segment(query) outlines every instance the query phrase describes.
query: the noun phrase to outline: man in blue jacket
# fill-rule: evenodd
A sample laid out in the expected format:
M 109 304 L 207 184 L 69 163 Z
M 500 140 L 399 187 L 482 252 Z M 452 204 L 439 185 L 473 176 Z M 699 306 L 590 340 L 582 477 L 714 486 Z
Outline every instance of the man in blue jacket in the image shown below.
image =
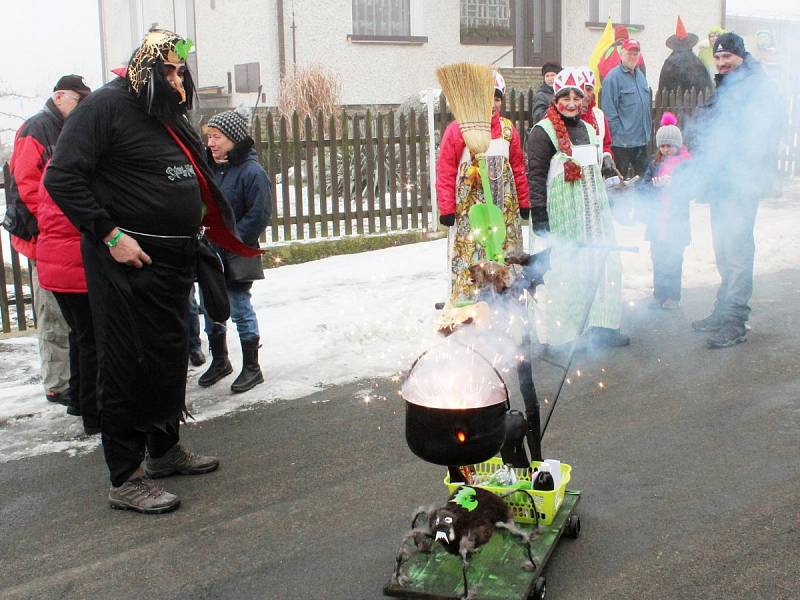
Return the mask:
M 253 148 L 254 142 L 249 133 L 248 120 L 237 111 L 226 111 L 213 116 L 207 123 L 207 151 L 215 181 L 233 209 L 238 234 L 244 243 L 259 248 L 259 237 L 270 221 L 272 201 L 271 184 Z M 238 257 L 222 249 L 218 249 L 224 264 L 232 319 L 236 324 L 242 349 L 243 369 L 230 387 L 234 393 L 244 392 L 264 381 L 258 359 L 260 336 L 257 317 L 251 302 L 251 288 L 254 280 L 264 278 L 260 256 L 249 258 Z M 209 387 L 234 371 L 228 359 L 225 324 L 213 322 L 206 318 L 206 327 L 212 358 L 211 367 L 197 380 L 200 386 Z
M 612 151 L 618 168 L 625 177 L 630 166 L 636 175 L 642 175 L 648 166 L 647 145 L 652 135 L 651 94 L 646 78 L 638 64 L 640 53 L 640 45 L 637 40 L 629 39 L 622 44 L 620 64 L 610 71 L 603 82 L 601 93 L 601 106 L 608 119 L 612 137 Z

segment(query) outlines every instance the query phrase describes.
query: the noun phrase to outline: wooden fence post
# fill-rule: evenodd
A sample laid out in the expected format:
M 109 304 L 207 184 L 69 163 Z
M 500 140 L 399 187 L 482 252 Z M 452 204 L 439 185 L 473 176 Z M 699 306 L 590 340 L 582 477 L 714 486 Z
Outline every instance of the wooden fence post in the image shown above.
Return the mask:
M 321 237 L 328 237 L 328 231 L 327 191 L 326 187 L 327 179 L 325 175 L 325 149 L 324 126 L 324 117 L 321 109 L 317 114 L 316 118 L 317 122 L 316 132 L 317 136 L 317 151 L 318 173 L 319 188 L 320 208 L 320 233 Z
M 397 202 L 397 188 L 398 170 L 396 156 L 396 149 L 395 126 L 394 111 L 389 111 L 387 123 L 388 131 L 388 144 L 389 150 L 388 154 L 389 166 L 389 173 L 390 217 L 389 226 L 391 230 L 397 230 L 397 224 L 398 209 Z
M 342 149 L 343 181 L 344 202 L 345 232 L 346 236 L 352 234 L 352 215 L 351 192 L 351 177 L 350 173 L 351 147 L 348 142 L 349 130 L 349 125 L 346 113 L 342 112 Z
M 386 198 L 386 158 L 387 148 L 385 144 L 383 123 L 384 121 L 384 115 L 377 112 L 376 119 L 376 134 L 377 138 L 376 149 L 377 170 L 378 182 L 378 204 L 379 218 L 378 229 L 382 232 L 387 232 L 387 217 L 386 213 L 387 209 Z
M 295 201 L 295 211 L 296 239 L 301 240 L 305 238 L 304 223 L 304 217 L 302 175 L 300 130 L 300 123 L 298 114 L 295 110 L 292 114 L 292 131 L 293 153 L 293 170 Z
M 306 182 L 308 209 L 309 238 L 313 239 L 317 237 L 316 226 L 316 197 L 314 181 L 314 144 L 312 124 L 310 115 L 306 115 L 304 125 L 305 142 Z
M 280 126 L 279 130 L 281 153 L 281 173 L 282 207 L 283 240 L 287 242 L 292 239 L 291 232 L 291 210 L 289 188 L 289 179 L 288 174 L 289 160 L 287 122 L 286 115 L 280 116 Z
M 368 225 L 367 229 L 369 233 L 375 233 L 375 166 L 375 157 L 374 153 L 375 147 L 372 136 L 372 113 L 368 109 L 365 118 L 365 133 L 366 175 L 366 190 Z

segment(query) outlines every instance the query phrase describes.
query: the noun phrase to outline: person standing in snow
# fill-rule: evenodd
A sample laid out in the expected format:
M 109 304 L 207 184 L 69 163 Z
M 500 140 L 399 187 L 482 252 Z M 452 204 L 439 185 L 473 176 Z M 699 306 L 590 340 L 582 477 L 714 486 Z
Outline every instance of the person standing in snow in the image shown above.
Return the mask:
M 634 175 L 642 175 L 647 166 L 647 147 L 652 135 L 652 93 L 644 74 L 638 66 L 640 55 L 640 45 L 637 40 L 629 39 L 623 43 L 621 53 L 621 63 L 609 72 L 602 84 L 601 95 L 601 106 L 608 118 L 613 142 L 613 155 L 620 172 L 627 178 L 629 168 L 633 170 Z
M 270 221 L 272 197 L 270 180 L 259 162 L 247 121 L 238 111 L 228 111 L 213 115 L 207 124 L 207 152 L 214 179 L 233 209 L 238 234 L 245 243 L 255 248 L 259 248 L 259 237 Z M 227 290 L 231 308 L 231 318 L 236 324 L 242 350 L 243 362 L 242 370 L 230 387 L 234 393 L 244 392 L 264 381 L 258 358 L 260 336 L 257 316 L 251 303 L 251 288 L 254 280 L 265 278 L 260 257 L 242 258 L 221 248 L 216 248 L 225 266 Z M 234 371 L 228 357 L 225 323 L 216 323 L 205 317 L 205 328 L 212 356 L 212 362 L 208 369 L 199 379 L 198 384 L 207 388 Z
M 596 279 L 601 276 L 587 322 L 589 344 L 593 346 L 623 346 L 629 344 L 630 339 L 619 331 L 622 313 L 621 291 L 622 269 L 618 253 L 604 251 L 602 247 L 613 247 L 615 243 L 613 222 L 601 172 L 602 145 L 595 129 L 581 118 L 583 93 L 581 71 L 568 68 L 561 71 L 554 82 L 555 95 L 546 117 L 533 128 L 527 139 L 528 181 L 531 199 L 531 227 L 536 236 L 551 237 L 550 270 L 544 277 L 544 289 L 547 299 L 544 309 L 545 323 L 539 337 L 548 345 L 557 346 L 571 341 L 584 334 L 580 329 L 586 304 L 591 299 Z
M 185 392 L 189 353 L 187 322 L 189 292 L 194 280 L 201 223 L 208 228 L 209 240 L 247 256 L 259 253 L 236 238 L 233 215 L 204 160 L 202 144 L 186 118 L 195 89 L 185 62 L 192 43 L 169 31 L 151 29 L 133 55 L 124 76 L 111 81 L 82 102 L 66 124 L 43 183 L 55 202 L 81 233 L 81 247 L 94 326 L 98 365 L 97 385 L 103 448 L 112 483 L 107 497 L 111 507 L 147 513 L 163 513 L 177 508 L 181 499 L 155 484 L 152 479 L 175 474 L 198 475 L 218 469 L 219 459 L 190 453 L 179 444 L 179 423 L 186 413 Z
M 453 120 L 446 129 L 442 137 L 437 164 L 437 199 L 441 224 L 455 229 L 451 237 L 452 244 L 450 255 L 451 285 L 450 303 L 474 300 L 477 290 L 468 268 L 487 258 L 485 250 L 472 236 L 468 213 L 475 204 L 484 202 L 483 190 L 476 157 L 471 154 L 464 141 L 459 123 Z M 499 115 L 506 86 L 503 77 L 495 71 L 494 108 L 491 120 L 491 142 L 486 154 L 488 173 L 494 202 L 503 212 L 506 230 L 503 252 L 507 256 L 522 252 L 521 218 L 527 220 L 529 216 L 528 184 L 525 174 L 524 156 L 518 132 L 511 121 Z
M 768 97 L 777 92 L 761 65 L 746 51 L 743 38 L 731 32 L 717 37 L 713 49 L 717 68 L 715 97 L 704 113 L 701 127 L 706 133 L 699 136 L 695 152 L 706 171 L 715 174 L 709 188 L 712 236 L 717 267 L 721 281 L 712 313 L 707 318 L 692 323 L 693 330 L 714 333 L 707 341 L 709 348 L 724 348 L 746 341 L 752 291 L 755 250 L 754 231 L 758 202 L 772 192 L 777 174 L 777 146 L 782 124 L 778 105 Z M 707 179 L 702 172 L 696 179 Z
M 26 121 L 17 132 L 10 164 L 11 181 L 7 182 L 8 210 L 3 224 L 11 233 L 11 244 L 18 252 L 31 260 L 34 268 L 32 276 L 42 380 L 47 400 L 67 405 L 69 414 L 79 415 L 78 398 L 70 398 L 70 362 L 77 364 L 77 352 L 70 349 L 76 342 L 70 342 L 68 326 L 52 293 L 46 289 L 42 290 L 39 284 L 37 264 L 37 218 L 40 185 L 46 164 L 52 156 L 65 121 L 82 100 L 92 92 L 81 76 L 72 74 L 61 77 L 56 84 L 52 95 L 41 111 Z
M 562 70 L 561 66 L 554 62 L 546 62 L 541 69 L 543 80 L 533 97 L 531 112 L 531 123 L 535 125 L 540 120 L 544 117 L 548 107 L 552 101 L 553 97 L 553 82 L 558 73 Z
M 682 134 L 672 113 L 667 112 L 662 116 L 661 125 L 656 134 L 657 152 L 644 174 L 641 185 L 648 191 L 646 239 L 650 242 L 653 268 L 653 300 L 649 308 L 670 310 L 678 308 L 681 297 L 681 284 L 684 249 L 691 241 L 689 198 L 671 186 L 676 170 L 691 157 L 683 144 Z

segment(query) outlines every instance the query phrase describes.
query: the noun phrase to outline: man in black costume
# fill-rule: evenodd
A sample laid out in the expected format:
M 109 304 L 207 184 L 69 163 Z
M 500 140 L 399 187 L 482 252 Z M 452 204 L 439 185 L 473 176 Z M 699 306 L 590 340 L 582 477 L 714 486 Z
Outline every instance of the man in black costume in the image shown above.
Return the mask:
M 185 388 L 189 347 L 186 318 L 189 292 L 194 280 L 199 227 L 209 226 L 208 237 L 219 245 L 244 256 L 258 252 L 236 238 L 233 216 L 204 161 L 202 144 L 186 118 L 195 88 L 185 62 L 192 43 L 166 30 L 151 30 L 131 59 L 126 74 L 104 86 L 79 106 L 66 126 L 45 177 L 45 185 L 51 196 L 82 234 L 82 250 L 96 335 L 98 359 L 98 397 L 104 453 L 111 477 L 110 506 L 154 514 L 176 509 L 181 499 L 157 486 L 151 479 L 176 474 L 201 474 L 217 469 L 218 458 L 193 454 L 179 445 L 179 422 L 186 413 Z

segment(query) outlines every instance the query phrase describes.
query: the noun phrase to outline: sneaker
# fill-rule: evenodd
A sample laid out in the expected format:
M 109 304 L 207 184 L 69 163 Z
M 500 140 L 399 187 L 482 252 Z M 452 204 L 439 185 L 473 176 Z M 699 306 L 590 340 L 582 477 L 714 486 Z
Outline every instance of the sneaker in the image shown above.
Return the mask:
M 747 338 L 747 330 L 743 322 L 736 320 L 730 320 L 725 322 L 719 330 L 711 337 L 707 340 L 708 348 L 723 348 L 733 346 L 739 343 L 745 342 Z
M 111 508 L 123 510 L 130 510 L 150 514 L 156 514 L 168 512 L 178 508 L 181 499 L 176 495 L 170 493 L 155 484 L 150 478 L 140 478 L 130 479 L 118 487 L 111 486 L 108 497 Z
M 621 333 L 619 329 L 613 329 L 601 327 L 592 327 L 590 334 L 591 343 L 595 347 L 622 347 L 630 344 L 630 337 Z
M 725 320 L 721 317 L 713 313 L 711 315 L 701 320 L 692 322 L 691 326 L 695 331 L 702 332 L 707 332 L 718 331 L 722 326 Z
M 203 365 L 206 361 L 206 357 L 202 350 L 192 350 L 189 357 L 191 365 L 195 366 L 199 366 Z
M 661 308 L 665 310 L 675 310 L 681 307 L 678 301 L 673 299 L 667 299 L 661 304 Z
M 147 476 L 154 479 L 168 476 L 173 474 L 190 475 L 204 474 L 216 470 L 219 465 L 219 459 L 214 457 L 198 455 L 184 449 L 180 444 L 176 444 L 163 457 L 155 458 L 148 455 L 145 461 L 144 470 Z

